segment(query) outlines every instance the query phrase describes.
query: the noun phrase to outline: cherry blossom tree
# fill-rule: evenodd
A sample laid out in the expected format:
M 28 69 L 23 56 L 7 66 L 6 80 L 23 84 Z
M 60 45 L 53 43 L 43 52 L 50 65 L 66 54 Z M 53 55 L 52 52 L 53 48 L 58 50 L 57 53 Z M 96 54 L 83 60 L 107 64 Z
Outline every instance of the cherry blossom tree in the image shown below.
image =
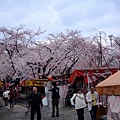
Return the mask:
M 100 31 L 97 31 L 97 34 L 87 38 L 82 36 L 81 32 L 76 30 L 68 30 L 67 29 L 65 33 L 62 32 L 57 34 L 49 34 L 46 39 L 45 41 L 40 41 L 40 35 L 46 32 L 39 29 L 35 32 L 31 30 L 25 30 L 24 26 L 20 25 L 19 27 L 12 28 L 0 27 L 0 78 L 4 78 L 8 77 L 14 79 L 18 77 L 18 78 L 29 79 L 46 78 L 50 75 L 56 76 L 60 75 L 65 74 L 69 75 L 73 70 L 78 69 L 108 68 L 113 67 L 118 67 L 119 62 L 119 58 L 118 58 L 120 53 L 119 46 L 119 42 L 118 38 L 114 42 L 112 48 L 111 47 L 107 42 L 108 42 L 107 36 L 104 32 Z
M 20 76 L 21 73 L 19 68 L 20 66 L 17 64 L 20 64 L 23 59 L 22 59 L 25 55 L 29 49 L 29 48 L 31 45 L 32 41 L 34 41 L 36 36 L 38 36 L 43 33 L 40 29 L 36 32 L 34 32 L 30 30 L 24 30 L 23 24 L 18 27 L 12 28 L 0 27 L 0 46 L 1 52 L 0 54 L 1 60 L 0 64 L 1 68 L 0 66 L 1 77 L 4 77 L 8 75 L 12 77 L 16 76 Z M 24 66 L 21 66 L 21 68 L 22 67 Z
M 67 32 L 66 34 L 62 33 L 56 34 L 58 35 L 49 34 L 48 41 L 49 39 L 49 43 L 47 42 L 43 42 L 35 43 L 37 51 L 36 52 L 39 56 L 39 62 L 38 60 L 36 64 L 31 63 L 31 65 L 35 67 L 37 64 L 38 66 L 38 73 L 42 74 L 44 76 L 42 77 L 47 77 L 49 75 L 58 75 L 63 74 L 70 73 L 70 71 L 75 64 L 76 64 L 80 57 L 80 51 L 82 48 L 83 47 L 79 48 L 80 44 L 83 44 L 85 41 L 83 37 L 81 35 L 79 31 L 73 31 L 67 30 Z

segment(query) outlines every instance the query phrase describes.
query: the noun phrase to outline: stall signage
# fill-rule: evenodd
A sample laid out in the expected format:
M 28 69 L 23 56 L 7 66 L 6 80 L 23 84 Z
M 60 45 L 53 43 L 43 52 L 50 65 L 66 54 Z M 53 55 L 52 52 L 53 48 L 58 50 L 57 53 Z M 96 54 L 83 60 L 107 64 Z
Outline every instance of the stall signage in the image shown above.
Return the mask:
M 44 82 L 42 81 L 33 81 L 33 86 L 44 86 Z
M 25 80 L 25 86 L 33 86 L 33 82 L 32 84 L 31 80 Z
M 44 86 L 44 81 L 38 80 L 26 80 L 25 82 L 25 86 Z
M 0 86 L 2 86 L 2 81 L 0 79 Z

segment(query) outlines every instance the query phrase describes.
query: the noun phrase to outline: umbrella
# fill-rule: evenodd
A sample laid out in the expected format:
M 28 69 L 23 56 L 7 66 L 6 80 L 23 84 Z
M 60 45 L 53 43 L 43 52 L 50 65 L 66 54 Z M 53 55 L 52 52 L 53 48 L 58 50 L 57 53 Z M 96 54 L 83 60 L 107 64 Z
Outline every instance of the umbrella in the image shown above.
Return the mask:
M 101 95 L 120 95 L 120 71 L 117 72 L 106 79 L 98 84 L 96 87 L 96 91 Z

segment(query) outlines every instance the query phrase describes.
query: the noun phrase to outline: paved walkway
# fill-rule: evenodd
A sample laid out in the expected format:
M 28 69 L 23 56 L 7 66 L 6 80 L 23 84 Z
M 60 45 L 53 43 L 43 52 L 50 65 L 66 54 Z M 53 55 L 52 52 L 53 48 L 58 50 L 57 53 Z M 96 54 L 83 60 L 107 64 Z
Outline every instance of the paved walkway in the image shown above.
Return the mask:
M 25 114 L 28 109 L 23 105 L 23 106 L 18 104 L 16 105 L 15 106 L 13 110 L 11 110 L 10 111 L 9 106 L 5 107 L 4 104 L 3 100 L 0 97 L 0 104 L 1 102 L 0 106 L 2 106 L 0 110 L 1 111 L 0 114 L 0 120 L 30 120 L 30 113 L 29 111 L 27 115 L 25 115 Z M 72 107 L 66 107 L 60 108 L 60 117 L 54 118 L 49 117 L 51 116 L 51 109 L 47 107 L 43 107 L 41 110 L 42 118 L 42 120 L 77 120 L 77 117 L 75 109 Z M 89 113 L 86 107 L 85 110 L 85 120 L 91 120 L 90 117 Z M 35 117 L 36 119 L 36 116 Z

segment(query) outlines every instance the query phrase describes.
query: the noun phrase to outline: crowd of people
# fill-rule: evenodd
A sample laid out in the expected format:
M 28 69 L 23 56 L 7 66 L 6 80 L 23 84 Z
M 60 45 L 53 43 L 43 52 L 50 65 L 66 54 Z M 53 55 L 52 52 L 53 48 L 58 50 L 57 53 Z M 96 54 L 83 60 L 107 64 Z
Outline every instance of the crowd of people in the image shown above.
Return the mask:
M 78 120 L 84 120 L 84 109 L 87 105 L 91 116 L 91 120 L 96 120 L 96 114 L 98 106 L 99 101 L 98 100 L 98 93 L 96 92 L 94 87 L 91 87 L 90 91 L 86 94 L 86 97 L 83 93 L 83 90 L 79 88 L 78 88 L 76 93 L 74 93 L 70 100 L 72 106 L 73 104 L 75 107 L 78 118 Z M 41 120 L 41 109 L 43 106 L 41 94 L 37 91 L 37 87 L 33 87 L 33 92 L 30 93 L 28 101 L 28 105 L 31 110 L 31 115 L 30 120 L 34 120 L 35 113 L 37 113 L 37 120 Z M 60 96 L 59 91 L 59 87 L 57 87 L 56 83 L 52 83 L 54 84 L 48 89 L 52 92 L 51 100 L 52 98 L 52 110 L 51 117 L 59 117 L 59 102 Z M 11 88 L 10 90 L 6 90 L 3 92 L 3 96 L 5 104 L 5 106 L 8 106 L 8 103 L 10 103 L 10 109 L 13 109 L 16 102 L 16 94 L 15 89 Z
M 91 116 L 91 120 L 96 120 L 97 108 L 98 108 L 99 100 L 98 93 L 96 92 L 94 87 L 91 87 L 90 91 L 86 94 L 86 98 L 83 94 L 83 93 L 82 89 L 77 89 L 77 93 L 73 94 L 73 97 L 71 99 L 71 104 L 76 106 L 75 107 L 75 108 L 77 112 L 78 120 L 84 120 L 84 109 L 87 105 L 88 106 L 88 110 L 89 110 Z
M 8 106 L 8 102 L 10 105 L 10 109 L 13 109 L 15 104 L 16 104 L 16 90 L 14 88 L 10 88 L 10 89 L 11 90 L 7 89 L 3 92 L 3 97 L 5 104 L 5 106 Z
M 94 87 L 91 87 L 90 91 L 86 94 L 86 95 L 85 97 L 81 88 L 77 89 L 77 93 L 73 94 L 72 98 L 70 100 L 71 104 L 75 106 L 76 112 L 77 112 L 78 120 L 84 120 L 84 109 L 87 105 L 91 116 L 91 120 L 96 120 L 96 114 L 98 106 L 99 101 L 98 97 L 98 93 L 96 92 Z M 41 118 L 40 105 L 41 107 L 43 106 L 42 101 L 41 94 L 37 92 L 37 88 L 35 87 L 33 87 L 33 93 L 30 94 L 29 101 L 29 107 L 31 107 L 31 120 L 35 120 L 34 119 L 35 112 L 37 112 L 37 120 L 41 120 Z M 59 89 L 56 84 L 57 83 L 53 83 L 53 86 L 50 87 L 49 91 L 53 92 L 52 93 L 52 98 L 51 96 L 52 102 L 52 116 L 50 117 L 59 117 L 59 101 L 60 97 L 59 93 Z

